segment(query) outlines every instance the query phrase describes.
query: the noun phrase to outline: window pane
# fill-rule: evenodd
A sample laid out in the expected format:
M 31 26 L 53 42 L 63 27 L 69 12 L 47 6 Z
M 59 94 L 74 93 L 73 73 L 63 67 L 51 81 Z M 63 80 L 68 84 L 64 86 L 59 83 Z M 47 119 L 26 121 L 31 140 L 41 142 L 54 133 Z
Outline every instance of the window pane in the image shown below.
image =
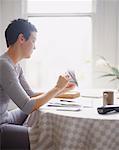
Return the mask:
M 28 13 L 85 13 L 92 12 L 92 0 L 85 0 L 69 1 L 49 1 L 33 0 L 28 0 Z
M 57 78 L 60 73 L 64 73 L 68 69 L 72 69 L 76 70 L 77 73 L 78 71 L 77 77 L 79 81 L 79 84 L 81 88 L 85 87 L 89 88 L 91 85 L 91 68 L 92 70 L 91 62 L 92 50 L 91 46 L 92 40 L 91 36 L 92 36 L 91 18 L 89 17 L 64 17 L 66 18 L 60 17 L 61 18 L 55 17 L 43 17 L 30 17 L 29 20 L 30 21 L 37 27 L 38 31 L 36 46 L 36 50 L 35 50 L 31 59 L 27 61 L 27 76 L 30 81 L 34 87 L 41 87 L 44 89 L 51 87 L 52 85 L 56 83 Z

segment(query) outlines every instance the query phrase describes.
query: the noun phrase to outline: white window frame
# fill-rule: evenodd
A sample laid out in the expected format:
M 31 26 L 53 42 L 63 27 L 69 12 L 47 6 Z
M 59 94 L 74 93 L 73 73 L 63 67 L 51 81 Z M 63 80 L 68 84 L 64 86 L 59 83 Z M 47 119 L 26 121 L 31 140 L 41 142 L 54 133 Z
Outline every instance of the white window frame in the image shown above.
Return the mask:
M 25 0 L 23 5 L 25 6 L 25 10 L 23 10 L 27 13 L 25 13 L 27 18 L 30 17 L 91 17 L 93 20 L 94 13 L 95 15 L 96 7 L 96 0 L 92 0 L 92 12 L 80 13 L 28 13 L 27 10 L 27 0 Z

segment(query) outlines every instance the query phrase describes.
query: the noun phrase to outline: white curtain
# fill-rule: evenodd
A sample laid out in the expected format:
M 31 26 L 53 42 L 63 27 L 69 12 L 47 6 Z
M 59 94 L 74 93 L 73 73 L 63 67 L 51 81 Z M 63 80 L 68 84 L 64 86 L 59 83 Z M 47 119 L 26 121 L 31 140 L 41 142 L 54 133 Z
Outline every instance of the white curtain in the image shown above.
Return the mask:
M 95 67 L 96 60 L 100 57 L 98 56 L 103 56 L 111 63 L 115 65 L 118 65 L 117 60 L 119 59 L 118 50 L 118 17 L 119 1 L 117 0 L 97 0 L 97 2 L 96 13 L 94 14 L 93 25 L 93 57 L 94 61 L 93 65 L 93 83 L 94 87 L 100 88 L 104 87 L 105 88 L 112 88 L 116 86 L 116 83 L 110 83 L 108 79 L 99 79 L 99 73 L 97 73 L 98 68 Z

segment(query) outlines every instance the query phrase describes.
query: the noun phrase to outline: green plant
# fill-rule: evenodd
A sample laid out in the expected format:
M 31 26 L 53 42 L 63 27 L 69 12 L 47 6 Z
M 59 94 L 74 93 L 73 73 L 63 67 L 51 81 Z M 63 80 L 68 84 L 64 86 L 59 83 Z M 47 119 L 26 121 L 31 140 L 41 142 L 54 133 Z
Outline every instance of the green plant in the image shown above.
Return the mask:
M 103 77 L 112 77 L 111 81 L 118 80 L 119 80 L 119 69 L 118 68 L 111 65 L 105 58 L 101 56 L 101 58 L 105 63 L 105 64 L 108 68 L 110 71 L 100 76 Z

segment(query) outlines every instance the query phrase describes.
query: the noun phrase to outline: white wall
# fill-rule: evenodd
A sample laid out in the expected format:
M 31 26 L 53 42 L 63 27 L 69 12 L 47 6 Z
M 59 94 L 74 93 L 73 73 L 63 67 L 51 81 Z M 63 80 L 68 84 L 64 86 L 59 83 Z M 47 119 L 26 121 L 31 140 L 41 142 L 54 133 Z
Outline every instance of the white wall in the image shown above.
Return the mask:
M 117 58 L 116 62 L 117 60 L 117 65 L 119 69 L 119 0 L 118 2 L 118 6 L 117 19 L 118 17 L 117 22 L 117 53 L 116 51 L 117 57 L 115 58 Z M 117 87 L 119 90 L 119 82 L 118 80 Z
M 1 10 L 2 14 L 0 23 L 1 25 L 1 31 L 0 29 L 1 33 L 1 38 L 2 40 L 1 45 L 1 49 L 0 53 L 3 53 L 6 49 L 6 45 L 4 36 L 4 32 L 7 26 L 10 22 L 11 21 L 17 18 L 23 17 L 24 13 L 23 15 L 23 8 L 24 10 L 23 3 L 24 2 L 26 1 L 24 0 L 0 0 L 1 4 Z
M 0 44 L 1 42 L 2 43 L 1 39 L 1 35 L 2 25 L 1 18 L 2 14 L 1 13 L 2 13 L 1 8 L 1 0 L 0 1 Z M 0 53 L 1 51 L 1 44 L 0 45 Z

